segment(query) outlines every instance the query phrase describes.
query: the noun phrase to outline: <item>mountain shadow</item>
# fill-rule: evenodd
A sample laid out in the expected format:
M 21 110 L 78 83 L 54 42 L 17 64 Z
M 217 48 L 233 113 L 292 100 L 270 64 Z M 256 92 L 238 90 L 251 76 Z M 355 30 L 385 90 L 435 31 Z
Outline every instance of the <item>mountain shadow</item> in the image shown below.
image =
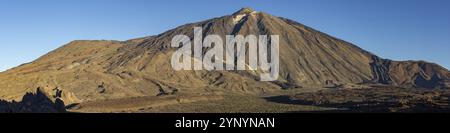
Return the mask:
M 57 98 L 53 101 L 39 88 L 37 88 L 36 92 L 33 93 L 29 92 L 25 94 L 20 102 L 13 101 L 9 102 L 10 101 L 2 100 L 0 98 L 0 113 L 62 113 L 66 112 L 65 105 L 63 101 L 61 99 Z

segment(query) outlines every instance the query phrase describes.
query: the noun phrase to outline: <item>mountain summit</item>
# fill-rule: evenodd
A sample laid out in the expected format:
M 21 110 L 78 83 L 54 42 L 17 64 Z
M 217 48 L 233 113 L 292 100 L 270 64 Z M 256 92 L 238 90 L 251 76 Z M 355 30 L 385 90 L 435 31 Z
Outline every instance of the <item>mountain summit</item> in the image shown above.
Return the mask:
M 257 12 L 250 8 L 244 8 L 232 14 L 195 23 L 186 24 L 157 35 L 125 41 L 101 41 L 97 40 L 89 41 L 74 41 L 45 55 L 34 61 L 0 73 L 0 99 L 18 99 L 33 88 L 42 87 L 46 93 L 53 94 L 55 90 L 60 90 L 62 100 L 69 104 L 90 101 L 147 96 L 176 95 L 202 95 L 212 93 L 219 94 L 230 93 L 253 94 L 269 94 L 275 91 L 285 89 L 336 87 L 347 87 L 373 84 L 412 88 L 441 89 L 450 87 L 450 72 L 444 68 L 436 64 L 419 61 L 394 61 L 382 58 L 360 48 L 355 45 L 313 29 L 290 19 L 275 16 L 262 12 Z M 262 82 L 257 80 L 258 71 L 174 71 L 170 64 L 172 53 L 177 49 L 169 46 L 173 37 L 180 34 L 190 36 L 192 41 L 194 27 L 202 27 L 203 35 L 219 35 L 224 41 L 226 35 L 279 35 L 280 53 L 280 77 L 274 82 Z
M 241 9 L 234 13 L 232 14 L 234 15 L 249 14 L 255 12 L 255 10 L 249 7 L 244 7 L 246 8 L 241 8 Z

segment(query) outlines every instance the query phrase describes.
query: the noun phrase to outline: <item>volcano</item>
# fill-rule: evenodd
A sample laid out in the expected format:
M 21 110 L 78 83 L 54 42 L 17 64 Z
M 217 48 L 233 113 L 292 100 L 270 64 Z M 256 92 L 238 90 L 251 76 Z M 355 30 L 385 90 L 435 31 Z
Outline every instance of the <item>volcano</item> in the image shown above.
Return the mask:
M 194 23 L 186 24 L 157 35 L 123 41 L 97 40 L 81 40 L 73 41 L 33 61 L 0 73 L 0 99 L 17 100 L 28 92 L 33 92 L 35 88 L 42 88 L 45 93 L 52 95 L 58 92 L 62 100 L 67 104 L 95 102 L 95 101 L 171 95 L 180 96 L 187 95 L 191 96 L 214 95 L 234 94 L 252 95 L 267 94 L 273 94 L 280 90 L 312 88 L 351 87 L 369 85 L 381 85 L 408 88 L 431 89 L 450 89 L 450 71 L 436 64 L 423 61 L 394 61 L 377 56 L 353 44 L 326 34 L 290 19 L 274 16 L 267 13 L 255 11 L 250 8 L 243 8 L 235 13 Z M 268 82 L 258 80 L 258 73 L 250 70 L 212 71 L 203 70 L 193 71 L 177 71 L 173 70 L 170 63 L 172 55 L 177 49 L 170 46 L 173 37 L 180 34 L 189 36 L 193 40 L 193 27 L 201 27 L 204 35 L 219 35 L 224 41 L 226 35 L 279 35 L 279 76 L 277 80 Z

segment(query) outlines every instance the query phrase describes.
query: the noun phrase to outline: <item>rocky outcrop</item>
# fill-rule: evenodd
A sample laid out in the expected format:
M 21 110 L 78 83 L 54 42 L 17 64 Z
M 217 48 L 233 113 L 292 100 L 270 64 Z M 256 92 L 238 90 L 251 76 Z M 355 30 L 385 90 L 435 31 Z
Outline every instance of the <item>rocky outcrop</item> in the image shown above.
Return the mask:
M 3 100 L 0 100 L 0 113 L 62 113 L 66 112 L 65 105 L 63 101 L 61 99 L 57 98 L 55 100 L 51 100 L 39 87 L 35 92 L 31 93 L 27 93 L 25 94 L 20 102 L 13 101 L 11 102 Z

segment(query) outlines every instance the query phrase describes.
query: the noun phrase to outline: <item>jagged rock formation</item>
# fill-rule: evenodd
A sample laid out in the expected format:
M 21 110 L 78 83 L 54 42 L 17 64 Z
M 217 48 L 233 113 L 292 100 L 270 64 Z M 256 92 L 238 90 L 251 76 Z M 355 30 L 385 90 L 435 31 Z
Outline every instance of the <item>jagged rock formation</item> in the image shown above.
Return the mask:
M 74 103 L 97 100 L 145 96 L 155 96 L 176 91 L 177 94 L 214 92 L 219 91 L 250 94 L 267 93 L 278 90 L 288 88 L 335 86 L 345 84 L 383 84 L 406 87 L 431 88 L 450 88 L 450 72 L 444 68 L 432 63 L 409 61 L 403 62 L 386 60 L 347 42 L 318 31 L 289 19 L 275 16 L 262 12 L 257 12 L 249 8 L 244 8 L 233 14 L 207 20 L 200 22 L 183 25 L 158 35 L 123 41 L 74 41 L 45 55 L 31 63 L 25 64 L 7 71 L 0 73 L 0 98 L 17 100 L 25 93 L 31 91 L 27 88 L 45 87 L 43 89 L 62 88 L 61 98 L 67 103 Z M 259 72 L 251 71 L 174 71 L 170 66 L 171 55 L 177 49 L 170 47 L 171 40 L 173 36 L 182 34 L 194 38 L 193 27 L 202 27 L 204 36 L 217 33 L 225 41 L 225 35 L 280 35 L 280 76 L 278 80 L 273 82 L 261 82 L 256 78 Z M 100 93 L 98 89 L 100 85 L 107 86 L 107 90 Z
M 0 113 L 62 113 L 66 112 L 64 103 L 61 99 L 57 98 L 53 100 L 52 100 L 39 88 L 33 93 L 26 93 L 23 97 L 21 101 L 19 102 L 14 101 L 10 102 L 4 100 L 0 100 Z

